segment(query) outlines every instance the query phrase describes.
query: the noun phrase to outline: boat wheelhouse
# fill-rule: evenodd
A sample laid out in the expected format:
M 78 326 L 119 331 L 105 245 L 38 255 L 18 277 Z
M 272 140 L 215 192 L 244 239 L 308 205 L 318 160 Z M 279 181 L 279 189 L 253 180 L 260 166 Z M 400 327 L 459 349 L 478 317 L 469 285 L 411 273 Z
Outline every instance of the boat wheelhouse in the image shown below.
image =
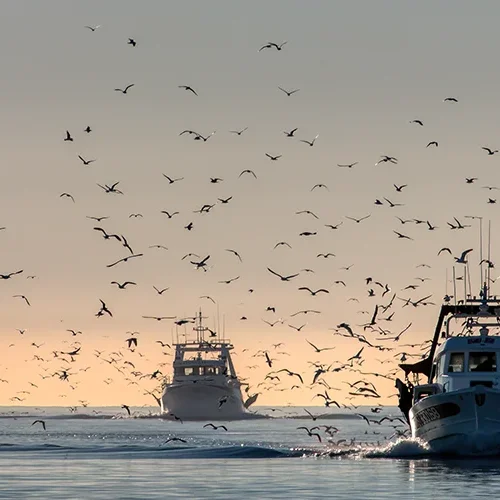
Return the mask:
M 239 380 L 231 357 L 232 343 L 228 340 L 219 340 L 216 333 L 203 326 L 203 318 L 200 311 L 194 319 L 195 325 L 193 329 L 196 333 L 196 339 L 191 341 L 179 342 L 175 344 L 175 357 L 173 363 L 173 376 L 171 381 L 165 384 L 161 400 L 162 406 L 162 411 L 184 420 L 228 420 L 246 418 L 250 415 L 246 410 L 241 393 L 241 384 Z M 205 339 L 206 332 L 210 333 L 209 340 Z

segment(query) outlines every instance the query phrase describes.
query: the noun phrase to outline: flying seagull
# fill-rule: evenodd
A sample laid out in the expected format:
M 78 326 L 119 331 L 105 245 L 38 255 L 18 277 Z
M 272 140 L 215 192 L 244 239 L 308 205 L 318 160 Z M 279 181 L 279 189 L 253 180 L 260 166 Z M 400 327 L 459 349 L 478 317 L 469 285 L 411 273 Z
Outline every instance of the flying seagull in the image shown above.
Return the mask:
M 36 420 L 31 424 L 32 426 L 38 423 L 40 423 L 45 431 L 46 429 L 46 424 L 44 420 L 43 420 L 37 419 L 39 420 Z
M 456 264 L 457 263 L 467 264 L 467 262 L 466 258 L 469 252 L 473 251 L 472 247 L 471 249 L 464 250 L 461 254 L 460 257 L 455 257 Z
M 136 84 L 129 84 L 129 85 L 125 87 L 125 89 L 116 88 L 113 90 L 121 92 L 123 94 L 127 94 L 128 90 Z
M 281 51 L 283 46 L 288 42 L 286 41 L 285 41 L 280 44 L 277 44 L 273 42 L 269 42 L 261 47 L 259 50 L 259 52 L 265 49 L 272 48 L 276 48 L 276 50 Z
M 295 89 L 290 91 L 283 89 L 285 88 L 279 87 L 278 88 L 278 89 L 285 93 L 289 97 L 299 91 L 301 90 L 299 89 Z
M 179 85 L 178 88 L 184 89 L 184 90 L 192 92 L 194 95 L 198 96 L 198 95 L 194 89 L 190 86 L 184 85 Z

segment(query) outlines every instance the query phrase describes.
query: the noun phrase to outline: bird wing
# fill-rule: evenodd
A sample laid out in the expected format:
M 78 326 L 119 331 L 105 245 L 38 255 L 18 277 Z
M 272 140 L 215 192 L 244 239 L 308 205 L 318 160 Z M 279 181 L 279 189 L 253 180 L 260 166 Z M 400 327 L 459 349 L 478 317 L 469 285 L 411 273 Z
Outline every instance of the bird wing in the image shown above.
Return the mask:
M 460 260 L 464 260 L 468 253 L 469 253 L 474 249 L 470 248 L 472 249 L 468 249 L 464 251 L 463 251 L 460 257 Z
M 313 347 L 316 351 L 320 351 L 319 350 L 316 346 L 306 339 L 305 339 L 307 343 Z
M 284 277 L 279 274 L 273 271 L 272 269 L 268 268 L 267 268 L 269 272 L 276 276 L 281 278 L 284 279 L 282 278 Z

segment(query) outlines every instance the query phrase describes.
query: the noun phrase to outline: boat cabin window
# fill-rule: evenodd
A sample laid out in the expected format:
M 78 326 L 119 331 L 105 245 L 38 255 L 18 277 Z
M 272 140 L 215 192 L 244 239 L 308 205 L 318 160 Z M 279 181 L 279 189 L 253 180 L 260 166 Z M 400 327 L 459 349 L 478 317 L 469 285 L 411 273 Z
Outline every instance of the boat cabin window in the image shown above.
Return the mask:
M 437 361 L 436 368 L 437 369 L 435 369 L 438 376 L 442 375 L 444 370 L 444 354 L 440 355 Z
M 464 354 L 465 353 L 462 352 L 458 353 L 451 353 L 449 358 L 448 369 L 448 373 L 459 373 L 464 371 Z
M 216 374 L 216 368 L 212 367 L 204 367 L 203 369 L 202 367 L 203 373 L 203 375 L 207 376 L 211 376 Z
M 474 372 L 496 372 L 497 368 L 496 357 L 496 352 L 469 352 L 469 371 Z
M 194 376 L 199 375 L 199 367 L 185 367 L 184 370 L 184 375 L 187 376 L 196 375 Z

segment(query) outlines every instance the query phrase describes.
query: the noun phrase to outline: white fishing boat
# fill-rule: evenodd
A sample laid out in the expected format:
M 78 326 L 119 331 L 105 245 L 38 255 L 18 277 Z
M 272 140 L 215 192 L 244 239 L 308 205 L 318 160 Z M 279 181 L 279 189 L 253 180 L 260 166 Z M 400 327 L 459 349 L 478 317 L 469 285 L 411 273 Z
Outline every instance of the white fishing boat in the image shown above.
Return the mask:
M 162 412 L 174 418 L 185 420 L 232 420 L 258 417 L 258 415 L 248 412 L 247 408 L 257 400 L 257 395 L 250 396 L 244 402 L 241 391 L 241 384 L 239 380 L 231 357 L 232 343 L 226 339 L 219 339 L 216 333 L 203 325 L 203 318 L 201 312 L 193 319 L 195 325 L 193 329 L 196 334 L 196 340 L 175 343 L 175 357 L 173 363 L 173 375 L 171 380 L 166 380 L 161 400 Z M 208 341 L 204 336 L 209 333 Z
M 428 377 L 428 383 L 414 386 L 397 379 L 396 384 L 400 392 L 400 407 L 409 422 L 413 438 L 419 438 L 428 444 L 433 451 L 444 453 L 498 453 L 500 449 L 500 336 L 500 299 L 488 296 L 488 288 L 485 284 L 479 297 L 469 297 L 456 305 L 446 304 L 442 306 L 429 356 L 419 363 L 399 365 L 407 374 L 422 374 Z M 442 344 L 437 346 L 441 338 Z

